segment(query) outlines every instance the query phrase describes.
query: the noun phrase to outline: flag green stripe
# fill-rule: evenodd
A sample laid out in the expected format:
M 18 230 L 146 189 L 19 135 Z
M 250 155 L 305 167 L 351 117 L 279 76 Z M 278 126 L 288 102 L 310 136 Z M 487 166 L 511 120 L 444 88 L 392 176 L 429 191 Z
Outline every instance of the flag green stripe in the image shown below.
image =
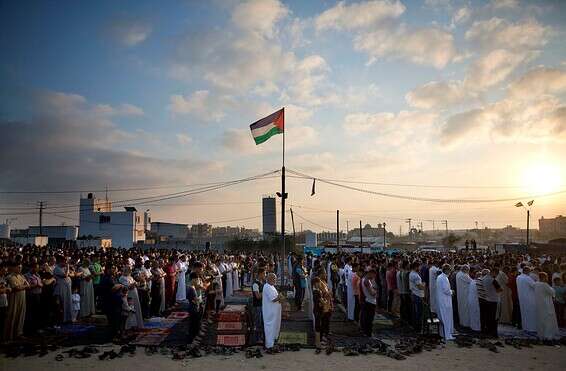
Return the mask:
M 254 137 L 254 138 L 256 145 L 260 144 L 268 140 L 271 136 L 282 133 L 282 132 L 279 127 L 274 127 L 264 134 L 260 136 Z

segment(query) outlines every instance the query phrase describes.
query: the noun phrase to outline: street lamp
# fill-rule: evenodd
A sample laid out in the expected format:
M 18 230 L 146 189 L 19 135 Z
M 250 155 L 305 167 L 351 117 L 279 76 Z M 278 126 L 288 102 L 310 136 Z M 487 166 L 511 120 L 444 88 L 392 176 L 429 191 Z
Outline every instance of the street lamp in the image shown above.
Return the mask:
M 383 222 L 383 248 L 385 252 L 386 246 L 386 224 L 387 223 Z
M 530 200 L 532 201 L 527 202 L 527 207 L 521 202 L 516 203 L 515 206 L 516 207 L 523 207 L 527 212 L 527 226 L 526 237 L 526 241 L 527 249 L 529 246 L 529 232 L 530 212 L 530 206 L 532 206 L 534 202 L 534 200 Z

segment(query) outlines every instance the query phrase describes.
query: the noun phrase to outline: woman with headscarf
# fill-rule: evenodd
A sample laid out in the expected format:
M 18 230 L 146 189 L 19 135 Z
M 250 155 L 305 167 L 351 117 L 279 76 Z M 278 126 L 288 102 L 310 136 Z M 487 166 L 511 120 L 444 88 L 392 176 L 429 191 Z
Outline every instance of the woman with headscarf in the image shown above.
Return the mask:
M 128 300 L 134 308 L 134 312 L 129 314 L 126 324 L 125 328 L 128 329 L 132 328 L 136 328 L 140 329 L 144 327 L 142 314 L 140 302 L 137 290 L 137 283 L 131 275 L 131 269 L 129 265 L 125 265 L 122 270 L 122 275 L 119 279 L 119 283 L 124 286 L 128 288 L 128 295 L 127 293 Z
M 94 289 L 91 272 L 89 268 L 90 263 L 88 259 L 83 259 L 82 266 L 78 269 L 81 274 L 80 285 L 80 295 L 81 299 L 80 314 L 80 318 L 89 317 L 95 314 L 95 302 Z
M 56 298 L 60 312 L 62 312 L 62 317 L 61 319 L 63 323 L 68 323 L 72 322 L 72 286 L 71 288 L 72 283 L 70 275 L 70 269 L 65 256 L 59 255 L 56 260 L 57 262 L 52 274 L 55 276 L 56 282 L 53 294 Z
M 8 286 L 11 290 L 8 296 L 8 305 L 5 322 L 4 331 L 4 341 L 8 341 L 16 339 L 23 336 L 24 325 L 26 310 L 26 290 L 28 289 L 29 285 L 25 278 L 21 273 L 22 267 L 20 263 L 14 262 L 10 262 L 8 266 L 9 271 L 6 280 Z
M 175 263 L 175 256 L 169 256 L 168 263 L 165 267 L 165 274 L 166 272 L 165 281 L 165 294 L 166 306 L 169 307 L 173 306 L 175 303 L 175 285 L 176 281 L 177 271 Z

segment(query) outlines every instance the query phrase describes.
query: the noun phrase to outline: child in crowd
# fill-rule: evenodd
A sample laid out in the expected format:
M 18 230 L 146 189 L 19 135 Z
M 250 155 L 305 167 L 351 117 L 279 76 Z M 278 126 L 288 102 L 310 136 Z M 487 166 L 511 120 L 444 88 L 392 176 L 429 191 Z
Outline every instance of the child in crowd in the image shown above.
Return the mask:
M 120 326 L 119 337 L 123 337 L 125 333 L 126 324 L 130 315 L 132 315 L 136 312 L 132 304 L 128 301 L 128 289 L 129 288 L 125 287 L 121 289 L 121 307 Z
M 80 311 L 81 303 L 81 298 L 79 293 L 79 289 L 78 285 L 73 287 L 73 293 L 71 298 L 72 304 L 72 322 L 76 322 Z

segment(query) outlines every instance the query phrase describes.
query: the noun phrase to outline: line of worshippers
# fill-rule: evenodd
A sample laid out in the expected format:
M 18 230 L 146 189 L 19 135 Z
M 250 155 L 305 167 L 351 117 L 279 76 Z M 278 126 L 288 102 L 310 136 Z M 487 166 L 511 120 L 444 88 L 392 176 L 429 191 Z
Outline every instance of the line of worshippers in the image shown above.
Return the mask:
M 330 314 L 337 302 L 345 307 L 348 319 L 358 322 L 362 333 L 371 337 L 375 311 L 389 311 L 421 331 L 423 318 L 430 312 L 437 315 L 443 323 L 443 335 L 447 340 L 453 337 L 454 329 L 483 332 L 487 336 L 497 336 L 497 323 L 508 323 L 538 335 L 541 339 L 552 340 L 558 338 L 558 325 L 564 326 L 566 256 L 534 256 L 514 254 L 498 255 L 482 251 L 461 251 L 457 253 L 440 254 L 411 252 L 389 256 L 385 254 L 326 254 L 320 257 L 289 255 L 287 260 L 289 277 L 295 288 L 296 310 L 301 310 L 308 276 L 311 283 L 318 346 L 328 338 Z M 225 299 L 246 284 L 254 288 L 254 312 L 259 314 L 257 293 L 262 280 L 260 272 L 282 274 L 283 269 L 276 256 L 261 253 L 225 255 L 208 252 L 185 254 L 174 250 L 115 250 L 99 251 L 94 249 L 17 247 L 0 247 L 0 332 L 3 341 L 9 341 L 91 316 L 98 311 L 106 314 L 114 335 L 119 336 L 130 329 L 142 328 L 144 318 L 159 316 L 178 302 L 187 302 L 197 322 L 201 314 L 219 310 Z M 280 322 L 280 296 L 274 286 L 270 284 L 268 304 L 264 305 L 265 294 L 261 296 L 263 323 L 258 315 L 254 316 L 254 336 L 269 348 L 278 337 Z
M 192 319 L 188 336 L 189 343 L 197 332 L 202 315 L 214 312 L 224 305 L 224 299 L 231 296 L 244 285 L 252 285 L 252 270 L 257 270 L 259 258 L 270 271 L 277 269 L 276 260 L 273 255 L 237 255 L 231 256 L 208 252 L 186 254 L 173 250 L 127 250 L 109 249 L 105 250 L 27 246 L 23 248 L 14 246 L 0 247 L 0 342 L 6 342 L 36 336 L 64 325 L 82 321 L 98 313 L 106 314 L 112 337 L 121 337 L 133 330 L 143 328 L 145 319 L 162 316 L 178 303 L 186 303 Z
M 565 327 L 566 275 L 566 256 L 535 256 L 512 254 L 495 255 L 489 252 L 464 250 L 459 253 L 407 253 L 390 257 L 384 255 L 352 254 L 324 254 L 319 257 L 289 255 L 287 262 L 295 290 L 295 303 L 297 310 L 302 310 L 305 284 L 304 278 L 310 276 L 312 283 L 317 348 L 324 343 L 329 333 L 329 319 L 335 303 L 341 303 L 346 311 L 347 318 L 358 323 L 363 334 L 371 337 L 373 333 L 373 321 L 376 312 L 384 311 L 399 317 L 418 332 L 423 331 L 423 321 L 437 316 L 441 323 L 441 335 L 447 340 L 453 340 L 456 330 L 466 333 L 480 333 L 488 337 L 498 337 L 498 324 L 508 324 L 536 335 L 542 340 L 552 341 L 560 338 L 559 327 Z

